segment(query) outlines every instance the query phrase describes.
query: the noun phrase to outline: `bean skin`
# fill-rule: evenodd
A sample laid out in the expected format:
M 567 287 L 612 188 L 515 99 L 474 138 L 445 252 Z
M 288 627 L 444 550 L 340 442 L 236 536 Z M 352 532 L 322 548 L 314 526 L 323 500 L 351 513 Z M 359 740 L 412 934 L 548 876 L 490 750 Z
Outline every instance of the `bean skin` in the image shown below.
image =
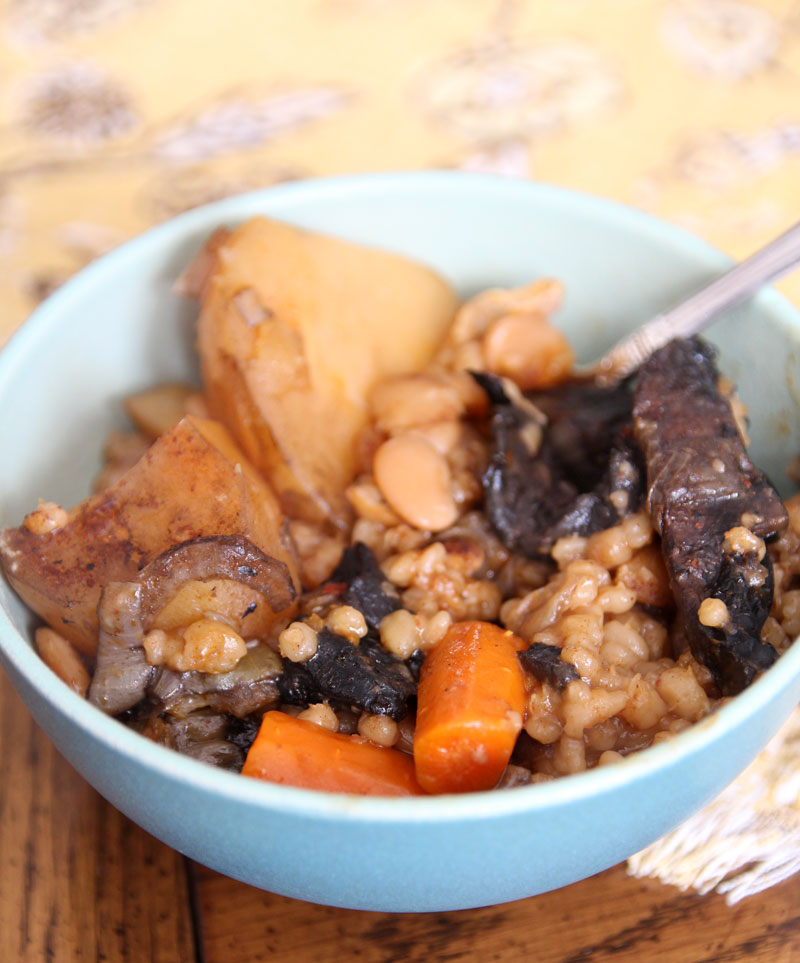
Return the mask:
M 455 522 L 458 512 L 451 490 L 451 473 L 445 457 L 423 437 L 410 435 L 401 435 L 384 442 L 376 452 L 373 468 L 375 481 L 389 505 L 409 524 L 422 530 L 439 531 L 446 529 Z

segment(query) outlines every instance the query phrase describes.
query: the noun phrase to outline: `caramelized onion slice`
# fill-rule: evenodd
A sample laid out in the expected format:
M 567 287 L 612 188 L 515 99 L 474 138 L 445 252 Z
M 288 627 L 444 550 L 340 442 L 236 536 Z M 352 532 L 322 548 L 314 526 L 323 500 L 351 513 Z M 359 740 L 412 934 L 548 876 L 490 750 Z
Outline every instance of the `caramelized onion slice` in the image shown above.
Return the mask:
M 177 673 L 170 670 L 163 670 L 147 689 L 150 698 L 155 699 L 164 711 L 179 716 L 198 708 L 210 706 L 240 718 L 276 706 L 279 700 L 278 681 L 283 669 L 280 657 L 264 643 L 249 649 L 247 653 L 230 672 L 215 674 L 192 672 Z
M 242 535 L 223 535 L 197 538 L 172 547 L 143 568 L 135 581 L 109 583 L 104 589 L 98 605 L 99 633 L 96 668 L 89 692 L 89 700 L 107 713 L 116 715 L 132 707 L 143 698 L 156 670 L 147 663 L 142 645 L 144 637 L 156 616 L 184 583 L 190 580 L 230 579 L 241 582 L 260 594 L 275 613 L 291 606 L 295 595 L 290 573 L 286 565 L 262 552 Z

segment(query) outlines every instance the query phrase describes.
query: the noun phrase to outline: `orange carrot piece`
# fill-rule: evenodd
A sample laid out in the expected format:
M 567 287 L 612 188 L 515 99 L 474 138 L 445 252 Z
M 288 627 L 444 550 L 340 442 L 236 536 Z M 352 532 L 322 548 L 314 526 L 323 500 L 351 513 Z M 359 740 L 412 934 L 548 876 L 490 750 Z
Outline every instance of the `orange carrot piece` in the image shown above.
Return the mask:
M 396 750 L 379 746 L 359 737 L 332 732 L 312 723 L 278 711 L 270 711 L 265 714 L 258 734 L 248 753 L 242 774 L 277 783 L 317 790 L 379 796 L 404 796 L 421 794 L 411 757 Z
M 428 793 L 451 793 L 491 789 L 496 785 L 507 765 L 522 726 L 526 700 L 524 677 L 517 653 L 525 644 L 512 633 L 489 623 L 466 622 L 454 624 L 426 658 L 422 666 L 418 695 L 417 719 L 414 740 L 414 760 L 418 782 Z

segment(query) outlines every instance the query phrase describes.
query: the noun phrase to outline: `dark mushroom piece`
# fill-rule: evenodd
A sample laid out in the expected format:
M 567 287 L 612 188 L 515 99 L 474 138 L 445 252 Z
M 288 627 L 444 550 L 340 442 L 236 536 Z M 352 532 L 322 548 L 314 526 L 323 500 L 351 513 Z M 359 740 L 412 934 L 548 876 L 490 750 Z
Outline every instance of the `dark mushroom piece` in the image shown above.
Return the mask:
M 695 657 L 710 669 L 723 695 L 734 695 L 748 685 L 759 671 L 769 667 L 778 656 L 771 645 L 761 641 L 760 633 L 772 601 L 772 578 L 769 556 L 728 542 L 725 533 L 742 526 L 762 540 L 781 534 L 789 521 L 784 507 L 770 481 L 750 462 L 728 401 L 719 392 L 714 349 L 697 338 L 673 341 L 658 351 L 643 365 L 637 377 L 634 400 L 634 433 L 646 459 L 649 490 L 648 505 L 654 528 L 661 537 L 663 553 L 679 615 Z M 723 601 L 728 614 L 724 625 L 701 624 L 697 614 L 706 598 Z
M 231 579 L 241 582 L 260 594 L 275 613 L 291 606 L 295 594 L 289 570 L 285 564 L 263 553 L 242 535 L 224 535 L 198 538 L 177 545 L 163 553 L 143 568 L 135 581 L 109 583 L 103 590 L 98 607 L 99 633 L 96 668 L 89 692 L 89 700 L 108 714 L 117 715 L 142 700 L 157 671 L 147 663 L 143 647 L 144 637 L 157 614 L 177 592 L 181 585 L 190 580 Z

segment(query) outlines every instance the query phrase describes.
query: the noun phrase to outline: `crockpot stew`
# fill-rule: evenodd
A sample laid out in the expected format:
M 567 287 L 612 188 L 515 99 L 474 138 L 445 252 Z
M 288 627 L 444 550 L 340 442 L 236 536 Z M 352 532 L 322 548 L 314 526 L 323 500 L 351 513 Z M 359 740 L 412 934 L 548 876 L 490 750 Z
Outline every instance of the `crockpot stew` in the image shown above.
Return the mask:
M 93 495 L 69 511 L 46 501 L 0 537 L 0 558 L 11 585 L 42 620 L 35 642 L 46 665 L 102 711 L 178 752 L 253 777 L 312 789 L 378 795 L 442 794 L 531 784 L 619 761 L 696 723 L 770 667 L 800 631 L 800 499 L 784 502 L 747 456 L 746 411 L 716 364 L 714 348 L 696 338 L 671 342 L 620 385 L 603 386 L 575 377 L 573 349 L 550 319 L 563 297 L 559 282 L 539 279 L 522 288 L 486 290 L 460 305 L 442 277 L 407 259 L 257 217 L 234 230 L 217 230 L 176 284 L 181 295 L 197 299 L 202 388 L 162 384 L 126 399 L 132 430 L 111 433 Z

